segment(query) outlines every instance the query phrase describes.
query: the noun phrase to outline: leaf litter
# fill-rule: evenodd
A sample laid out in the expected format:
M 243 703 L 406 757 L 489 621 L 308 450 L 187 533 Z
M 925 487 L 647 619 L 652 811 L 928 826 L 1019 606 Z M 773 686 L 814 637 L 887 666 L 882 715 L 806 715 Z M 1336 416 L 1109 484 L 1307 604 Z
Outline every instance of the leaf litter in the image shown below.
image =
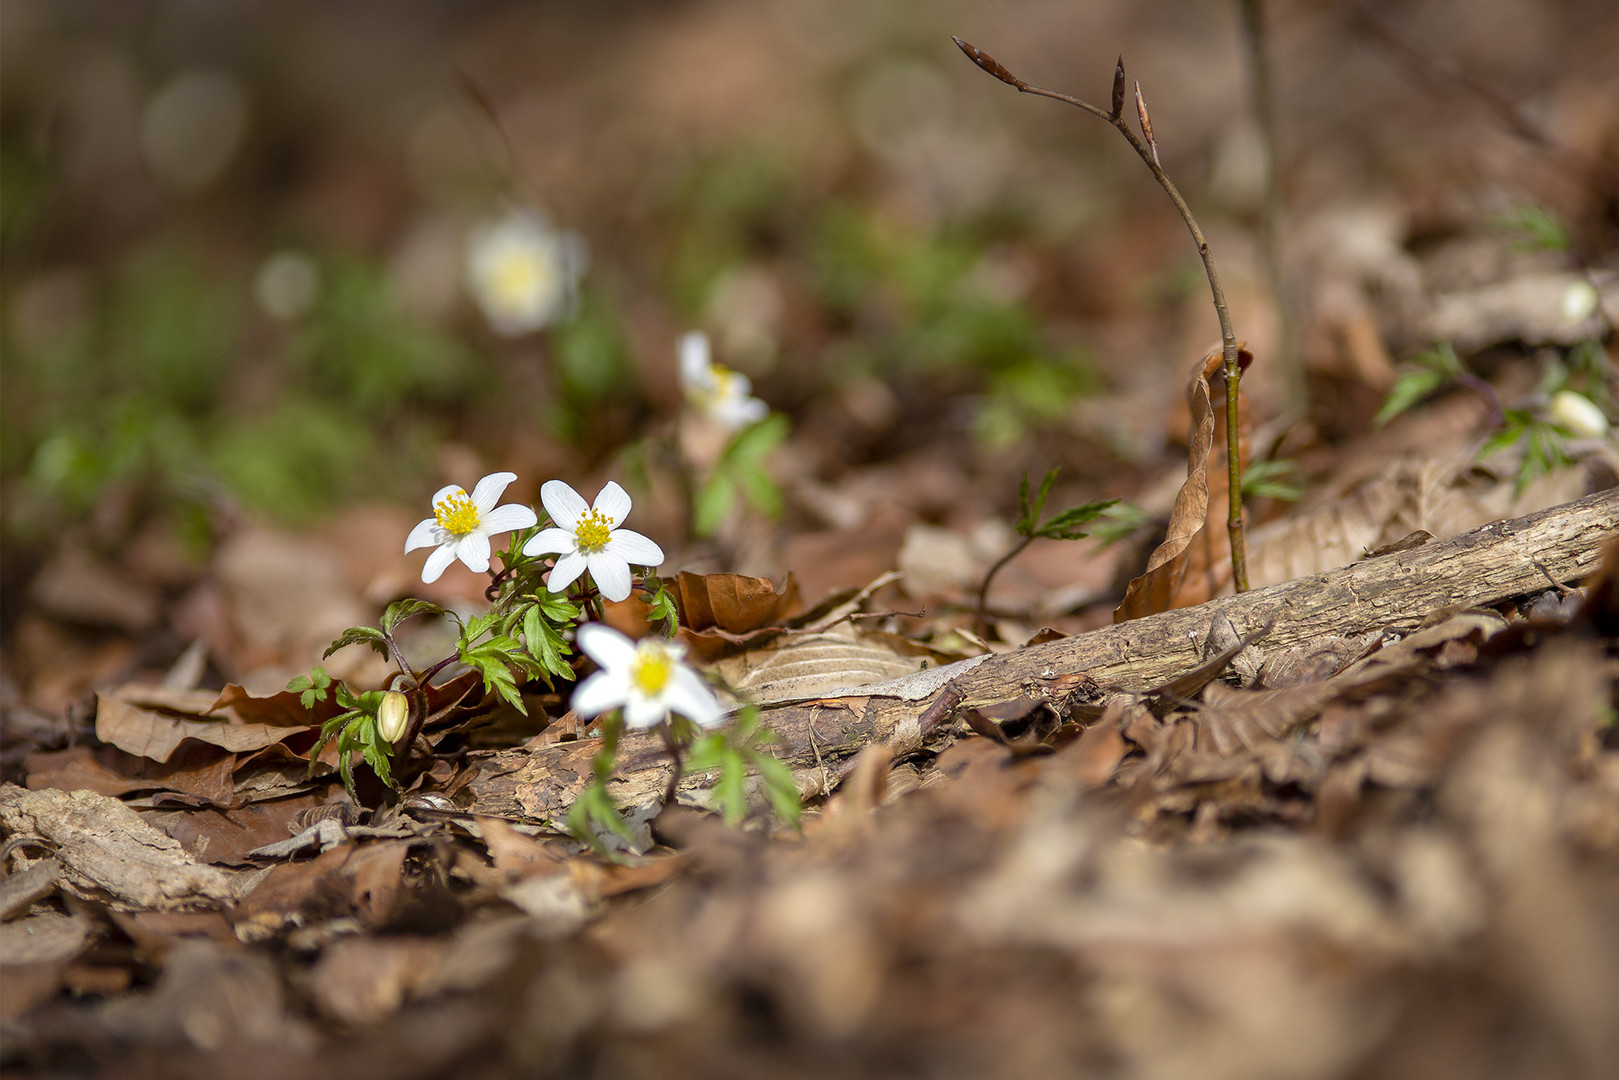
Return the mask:
M 1043 671 L 1000 701 L 962 704 L 938 666 L 1095 628 L 1121 599 L 1134 616 L 1197 603 L 1224 590 L 1222 439 L 1206 360 L 1194 372 L 1191 440 L 1180 412 L 1153 461 L 1104 460 L 1126 480 L 1075 471 L 1081 497 L 1136 495 L 1162 528 L 1135 559 L 1109 548 L 1105 569 L 1145 576 L 1115 590 L 1064 544 L 1035 545 L 993 596 L 994 632 L 968 630 L 974 572 L 993 561 L 1015 467 L 982 468 L 951 444 L 786 483 L 796 518 L 774 538 L 774 577 L 685 571 L 670 580 L 690 654 L 777 711 L 781 749 L 809 806 L 801 834 L 706 813 L 700 777 L 659 813 L 667 766 L 651 737 L 625 739 L 614 796 L 629 808 L 635 858 L 602 859 L 553 827 L 590 777 L 594 741 L 558 692 L 529 686 L 530 720 L 478 693 L 473 672 L 434 687 L 434 715 L 479 725 L 426 724 L 419 739 L 434 761 L 391 808 L 368 815 L 346 798 L 295 694 L 278 691 L 342 628 L 398 594 L 412 575 L 351 536 L 311 538 L 252 525 L 225 536 L 207 572 L 141 575 L 76 543 L 33 575 L 30 611 L 7 645 L 3 871 L 0 883 L 0 1026 L 7 1070 L 38 1075 L 844 1075 L 1233 1077 L 1608 1076 L 1619 1057 L 1619 793 L 1617 556 L 1581 591 L 1562 581 L 1483 611 L 1452 605 L 1415 624 L 1280 649 L 1214 621 L 1197 668 L 1147 689 L 1098 684 L 1081 672 Z M 1386 243 L 1311 276 L 1333 341 L 1311 364 L 1345 406 L 1301 440 L 1306 500 L 1250 531 L 1250 576 L 1262 585 L 1345 565 L 1421 530 L 1440 540 L 1613 485 L 1611 447 L 1517 489 L 1512 460 L 1474 461 L 1484 406 L 1461 392 L 1362 435 L 1405 347 L 1444 329 L 1465 351 L 1554 343 L 1579 330 L 1549 318 L 1546 268 L 1510 262 L 1491 280 L 1460 280 L 1392 225 Z M 898 679 L 926 681 L 905 732 L 878 733 L 869 706 Z M 166 623 L 199 647 L 167 670 L 132 641 Z M 788 447 L 802 460 L 833 460 L 842 448 L 810 429 Z M 730 536 L 689 564 L 715 567 L 747 544 Z M 347 653 L 358 686 L 374 656 Z M 1505 396 L 1518 360 L 1497 358 Z

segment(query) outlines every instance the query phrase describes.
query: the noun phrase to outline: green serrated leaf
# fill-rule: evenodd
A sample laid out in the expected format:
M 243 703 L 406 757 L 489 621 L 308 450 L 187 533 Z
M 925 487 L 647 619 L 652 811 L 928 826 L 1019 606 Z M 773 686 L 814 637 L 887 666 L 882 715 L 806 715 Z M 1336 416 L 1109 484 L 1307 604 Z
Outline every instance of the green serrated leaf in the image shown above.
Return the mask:
M 526 707 L 517 688 L 511 665 L 522 661 L 516 654 L 521 647 L 516 641 L 505 637 L 496 637 L 474 648 L 460 650 L 460 660 L 478 671 L 482 677 L 485 693 L 495 692 L 520 712 L 527 715 Z
M 568 812 L 566 823 L 569 832 L 577 839 L 589 845 L 600 854 L 608 854 L 608 850 L 601 837 L 602 829 L 615 834 L 627 842 L 633 842 L 634 835 L 608 796 L 604 780 L 598 778 L 589 783 Z
M 407 599 L 390 604 L 383 614 L 381 621 L 382 631 L 386 634 L 391 634 L 398 624 L 405 619 L 421 614 L 454 615 L 449 610 L 437 604 L 418 599 Z
M 1380 410 L 1373 419 L 1373 427 L 1381 427 L 1439 388 L 1446 381 L 1445 376 L 1431 368 L 1424 367 L 1408 371 L 1399 376 Z
M 471 647 L 473 643 L 493 628 L 501 620 L 502 616 L 498 611 L 490 611 L 471 619 L 464 624 L 461 636 L 461 641 L 463 649 Z
M 802 805 L 792 772 L 783 762 L 771 755 L 758 751 L 751 751 L 749 757 L 761 778 L 766 797 L 777 817 L 785 823 L 796 829 L 800 824 Z
M 737 468 L 736 477 L 748 502 L 758 511 L 773 520 L 781 518 L 785 508 L 782 493 L 771 476 L 761 467 L 751 464 Z
M 322 654 L 322 659 L 327 658 L 340 649 L 352 644 L 366 644 L 386 658 L 390 655 L 383 632 L 375 627 L 357 626 L 344 631 Z
M 390 755 L 387 747 L 376 738 L 373 724 L 373 730 L 369 737 L 365 739 L 362 753 L 364 759 L 370 766 L 379 779 L 388 787 L 396 790 L 391 771 Z
M 755 463 L 786 439 L 789 431 L 789 422 L 784 414 L 772 413 L 764 419 L 744 429 L 735 436 L 723 452 L 721 463 Z
M 723 473 L 717 473 L 704 484 L 695 497 L 692 528 L 695 534 L 701 537 L 708 537 L 715 534 L 731 509 L 736 493 L 735 484 L 729 476 Z
M 523 638 L 526 649 L 537 664 L 549 684 L 551 676 L 570 678 L 573 672 L 566 658 L 570 649 L 559 631 L 543 618 L 539 605 L 534 605 L 525 610 L 523 621 Z
M 661 583 L 659 588 L 647 601 L 649 607 L 647 618 L 649 623 L 661 626 L 664 636 L 673 638 L 677 633 L 679 621 L 678 609 L 672 594 L 661 588 Z
M 1516 247 L 1532 250 L 1567 251 L 1570 245 L 1570 238 L 1567 230 L 1555 214 L 1541 206 L 1526 203 L 1516 207 L 1510 212 L 1494 218 L 1494 224 L 1505 231 L 1517 234 L 1519 238 Z
M 694 741 L 689 747 L 683 762 L 683 771 L 688 774 L 698 772 L 707 771 L 718 768 L 727 745 L 724 733 L 713 732 Z
M 1108 508 L 1117 503 L 1116 499 L 1090 503 L 1063 511 L 1039 527 L 1038 534 L 1042 537 L 1068 540 L 1081 538 L 1087 534 L 1078 531 L 1078 527 L 1096 519 Z
M 1522 437 L 1531 420 L 1526 412 L 1519 410 L 1508 410 L 1503 414 L 1503 427 L 1482 445 L 1475 456 L 1475 461 L 1484 461 L 1495 454 L 1517 443 Z
M 563 594 L 546 592 L 537 597 L 539 606 L 546 619 L 556 626 L 563 626 L 577 620 L 582 613 L 579 607 L 569 601 Z
M 719 809 L 728 824 L 735 824 L 745 817 L 748 809 L 745 786 L 746 764 L 741 755 L 728 747 L 719 766 L 719 779 L 713 789 L 712 800 L 715 807 Z

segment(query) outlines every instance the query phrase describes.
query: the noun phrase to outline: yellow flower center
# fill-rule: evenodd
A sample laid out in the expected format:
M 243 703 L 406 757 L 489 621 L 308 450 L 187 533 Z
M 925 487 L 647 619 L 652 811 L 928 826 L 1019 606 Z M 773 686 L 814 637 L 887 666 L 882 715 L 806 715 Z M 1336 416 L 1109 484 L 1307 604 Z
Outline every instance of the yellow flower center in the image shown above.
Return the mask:
M 498 302 L 509 307 L 520 307 L 531 303 L 533 299 L 551 288 L 553 275 L 544 260 L 526 252 L 510 252 L 501 257 L 493 267 L 490 276 L 491 291 Z
M 647 697 L 657 697 L 663 690 L 673 673 L 674 661 L 664 649 L 654 646 L 639 648 L 631 666 L 631 681 Z
M 610 537 L 611 527 L 608 518 L 598 510 L 592 510 L 580 517 L 575 529 L 575 537 L 579 549 L 588 552 L 598 551 L 606 545 Z
M 456 489 L 434 504 L 434 514 L 439 525 L 446 531 L 456 536 L 464 536 L 474 531 L 480 524 L 480 515 L 477 507 L 464 490 Z

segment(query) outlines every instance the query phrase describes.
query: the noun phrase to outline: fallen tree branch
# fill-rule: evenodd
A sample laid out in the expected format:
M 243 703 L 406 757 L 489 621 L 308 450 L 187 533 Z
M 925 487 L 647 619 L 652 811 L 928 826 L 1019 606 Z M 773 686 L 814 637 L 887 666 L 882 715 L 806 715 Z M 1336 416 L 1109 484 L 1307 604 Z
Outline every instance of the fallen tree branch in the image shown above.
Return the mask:
M 1331 635 L 1354 636 L 1391 626 L 1414 625 L 1436 609 L 1487 605 L 1544 590 L 1550 578 L 1560 583 L 1575 582 L 1599 567 L 1603 543 L 1619 535 L 1619 487 L 1528 516 L 1491 523 L 1461 535 L 1307 577 L 1146 617 L 1014 652 L 957 662 L 897 680 L 850 689 L 846 694 L 768 706 L 763 719 L 779 739 L 772 749 L 800 774 L 801 787 L 809 796 L 835 786 L 862 747 L 886 740 L 898 755 L 918 749 L 958 705 L 981 705 L 1018 697 L 1032 680 L 1066 674 L 1085 674 L 1107 689 L 1145 689 L 1195 667 L 1202 661 L 1202 644 L 1216 616 L 1226 616 L 1240 633 L 1274 623 L 1263 644 L 1266 649 L 1285 648 Z M 590 777 L 597 739 L 503 752 L 484 757 L 462 790 L 472 793 L 472 813 L 516 819 L 560 820 Z M 629 735 L 622 741 L 612 795 L 621 806 L 655 803 L 669 783 L 669 759 L 655 736 Z M 707 786 L 701 775 L 683 778 L 681 792 Z

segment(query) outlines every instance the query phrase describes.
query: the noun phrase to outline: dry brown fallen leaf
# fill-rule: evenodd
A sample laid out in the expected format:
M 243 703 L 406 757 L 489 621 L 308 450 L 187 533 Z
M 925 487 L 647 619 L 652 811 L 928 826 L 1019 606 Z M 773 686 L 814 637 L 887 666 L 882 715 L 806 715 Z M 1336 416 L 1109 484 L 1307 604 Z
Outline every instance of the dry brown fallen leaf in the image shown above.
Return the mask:
M 1170 609 L 1183 580 L 1191 541 L 1206 524 L 1209 502 L 1208 464 L 1215 428 L 1215 417 L 1210 396 L 1209 378 L 1221 368 L 1222 352 L 1212 349 L 1193 369 L 1186 393 L 1191 419 L 1187 456 L 1187 477 L 1176 496 L 1165 538 L 1151 554 L 1143 573 L 1130 581 L 1124 599 L 1114 611 L 1115 623 Z

